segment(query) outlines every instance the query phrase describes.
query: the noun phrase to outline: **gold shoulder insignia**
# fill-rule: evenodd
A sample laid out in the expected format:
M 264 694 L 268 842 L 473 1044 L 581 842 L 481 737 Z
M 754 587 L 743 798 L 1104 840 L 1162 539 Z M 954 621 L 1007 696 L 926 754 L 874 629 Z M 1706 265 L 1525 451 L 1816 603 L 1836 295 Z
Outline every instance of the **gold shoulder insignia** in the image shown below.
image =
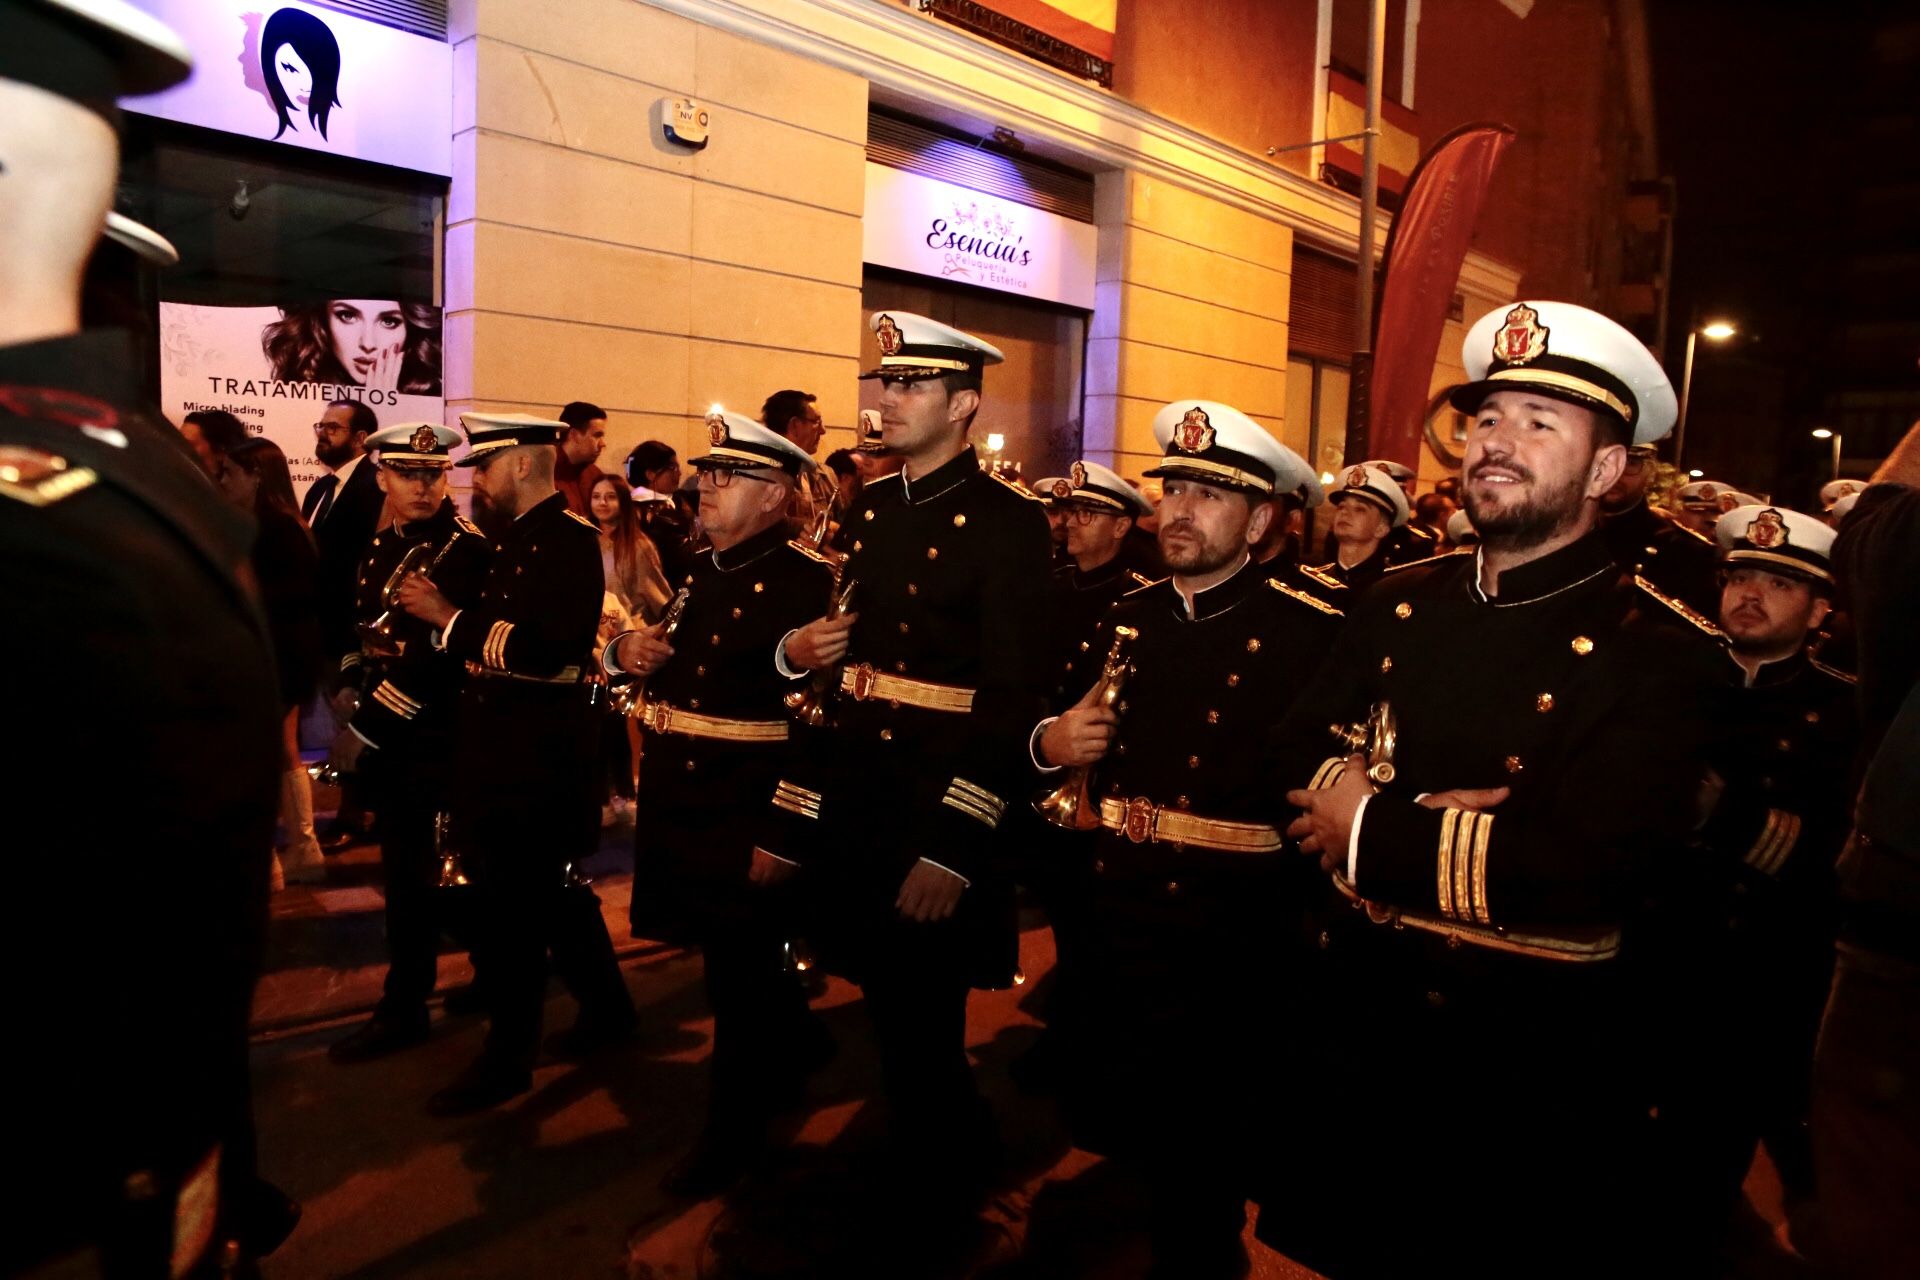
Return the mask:
M 1399 564 L 1389 566 L 1382 570 L 1381 576 L 1391 575 L 1404 570 L 1425 566 L 1430 566 L 1455 557 L 1473 555 L 1473 548 L 1458 548 L 1453 550 L 1412 560 Z
M 996 472 L 989 470 L 985 474 L 1009 490 L 1030 501 L 1039 502 L 1043 500 L 1016 482 L 1007 479 Z
M 1810 659 L 1810 666 L 1824 674 L 1839 680 L 1849 685 L 1855 685 L 1859 682 L 1857 675 L 1842 670 L 1824 663 L 1816 659 Z
M 598 526 L 593 521 L 567 507 L 563 514 L 598 534 Z
M 1299 602 L 1307 605 L 1325 614 L 1336 617 L 1344 617 L 1343 611 L 1309 594 L 1271 577 L 1267 582 L 1270 587 Z
M 1430 530 L 1423 526 L 1416 524 L 1410 524 L 1405 527 L 1409 537 L 1416 541 L 1433 543 L 1438 541 L 1437 536 Z
M 1322 566 L 1300 566 L 1300 572 L 1327 587 L 1338 590 L 1347 590 L 1347 585 L 1325 572 Z
M 485 535 L 480 528 L 464 515 L 456 515 L 456 527 L 460 531 L 476 537 L 484 538 Z
M 1718 545 L 1714 539 L 1676 520 L 1670 522 L 1671 526 L 1708 547 L 1718 552 Z
M 786 545 L 791 549 L 812 560 L 832 568 L 836 562 L 823 554 L 805 545 L 797 540 L 789 540 Z
M 1715 639 L 1725 639 L 1724 634 L 1714 623 L 1681 601 L 1664 593 L 1643 576 L 1636 575 L 1634 581 L 1640 589 L 1664 605 L 1676 615 L 1694 626 L 1703 633 Z
M 91 487 L 98 482 L 98 474 L 88 467 L 71 467 L 66 459 L 41 449 L 20 445 L 0 445 L 0 496 L 35 507 L 46 507 Z
M 1123 598 L 1138 594 L 1152 587 L 1168 581 L 1167 577 L 1151 581 L 1146 580 L 1136 573 L 1130 575 L 1141 582 L 1141 585 L 1123 593 Z
M 1130 578 L 1137 586 L 1143 587 L 1152 585 L 1153 580 L 1149 579 L 1143 575 L 1135 571 L 1128 571 L 1126 576 Z

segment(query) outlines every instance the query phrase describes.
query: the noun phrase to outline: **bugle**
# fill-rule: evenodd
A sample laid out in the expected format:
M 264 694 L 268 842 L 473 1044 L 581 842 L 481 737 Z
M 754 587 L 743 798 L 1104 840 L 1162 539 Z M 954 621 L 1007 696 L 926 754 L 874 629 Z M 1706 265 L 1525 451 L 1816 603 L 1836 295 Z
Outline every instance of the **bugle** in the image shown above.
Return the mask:
M 1033 802 L 1034 811 L 1052 825 L 1068 830 L 1085 831 L 1100 827 L 1099 807 L 1091 795 L 1092 765 L 1071 767 L 1061 784 Z M 1117 704 L 1131 671 L 1131 659 L 1124 654 L 1128 644 L 1138 636 L 1137 629 L 1116 625 L 1112 645 L 1102 665 L 1101 675 L 1090 693 L 1091 706 L 1111 709 Z
M 819 727 L 826 722 L 828 701 L 839 681 L 839 667 L 835 666 L 815 673 L 807 685 L 784 695 L 783 702 L 798 721 L 810 727 Z M 849 613 L 857 582 L 849 579 L 841 586 L 829 607 L 827 620 L 836 620 Z
M 639 710 L 643 700 L 645 685 L 645 677 L 629 677 L 616 684 L 610 684 L 608 697 L 611 710 L 623 716 L 631 716 Z M 670 641 L 679 627 L 691 590 L 683 586 L 678 590 L 662 615 L 660 639 Z

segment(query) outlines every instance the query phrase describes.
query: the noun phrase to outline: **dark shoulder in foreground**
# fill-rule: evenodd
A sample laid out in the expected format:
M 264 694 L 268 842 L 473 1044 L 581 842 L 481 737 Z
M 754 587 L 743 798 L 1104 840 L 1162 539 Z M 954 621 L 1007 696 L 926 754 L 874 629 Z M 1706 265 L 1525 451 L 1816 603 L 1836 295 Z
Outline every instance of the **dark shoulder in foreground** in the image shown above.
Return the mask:
M 1342 601 L 1347 615 L 1355 616 L 1392 608 L 1400 603 L 1415 599 L 1429 599 L 1463 593 L 1477 572 L 1477 557 L 1471 549 L 1463 549 L 1458 552 L 1416 560 L 1387 570 L 1370 586 Z
M 804 546 L 795 541 L 789 540 L 776 549 L 771 558 L 780 573 L 802 583 L 830 585 L 834 577 L 833 563 L 823 555 Z
M 1266 585 L 1286 599 L 1321 614 L 1335 618 L 1344 617 L 1344 611 L 1289 583 L 1278 577 L 1271 577 L 1266 580 Z

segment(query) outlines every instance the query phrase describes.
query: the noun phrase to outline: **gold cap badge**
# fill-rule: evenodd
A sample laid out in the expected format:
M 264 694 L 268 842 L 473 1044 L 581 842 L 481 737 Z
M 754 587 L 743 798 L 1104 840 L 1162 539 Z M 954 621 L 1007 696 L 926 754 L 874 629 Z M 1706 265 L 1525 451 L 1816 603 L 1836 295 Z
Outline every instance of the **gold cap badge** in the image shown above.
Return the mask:
M 728 439 L 728 428 L 724 415 L 720 413 L 710 413 L 705 419 L 708 430 L 710 444 L 716 446 L 726 443 Z
M 1781 514 L 1776 510 L 1770 508 L 1759 513 L 1749 524 L 1744 534 L 1745 539 L 1758 549 L 1771 549 L 1787 545 L 1790 539 L 1790 533 Z
M 1202 453 L 1212 447 L 1215 439 L 1215 432 L 1205 411 L 1197 406 L 1187 411 L 1174 431 L 1174 442 L 1181 451 L 1189 453 Z
M 902 344 L 902 338 L 897 324 L 890 315 L 882 314 L 874 326 L 882 356 L 892 356 L 898 353 Z
M 437 434 L 431 426 L 423 424 L 412 433 L 409 443 L 413 451 L 417 453 L 432 453 L 436 451 L 438 443 Z
M 1084 462 L 1077 460 L 1071 465 L 1070 472 L 1072 488 L 1079 489 L 1087 487 L 1088 479 Z
M 1547 353 L 1549 328 L 1538 324 L 1538 312 L 1521 302 L 1508 313 L 1503 326 L 1495 333 L 1493 355 L 1496 361 L 1509 365 L 1525 364 Z

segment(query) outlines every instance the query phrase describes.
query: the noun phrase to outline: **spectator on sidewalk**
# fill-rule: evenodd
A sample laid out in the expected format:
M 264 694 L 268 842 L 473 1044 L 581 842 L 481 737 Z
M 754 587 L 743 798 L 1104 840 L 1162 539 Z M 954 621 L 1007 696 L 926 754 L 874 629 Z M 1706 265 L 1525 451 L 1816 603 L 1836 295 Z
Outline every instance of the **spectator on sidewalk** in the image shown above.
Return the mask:
M 181 434 L 191 447 L 209 476 L 218 478 L 219 459 L 235 450 L 247 441 L 249 434 L 244 424 L 232 413 L 222 410 L 199 410 L 187 414 L 180 427 Z
M 287 883 L 323 883 L 326 879 L 323 854 L 315 832 L 311 780 L 299 755 L 298 728 L 300 710 L 313 695 L 319 683 L 320 635 L 316 606 L 318 562 L 313 540 L 296 507 L 287 460 L 278 446 L 263 437 L 252 437 L 216 460 L 218 485 L 229 502 L 254 516 L 258 529 L 250 558 L 275 654 L 283 726 L 283 748 L 280 820 L 285 840 L 284 851 L 275 852 L 273 881 L 276 889 Z
M 366 449 L 366 439 L 380 428 L 376 413 L 361 400 L 342 399 L 331 402 L 314 426 L 316 459 L 330 470 L 309 488 L 300 509 L 311 530 L 318 551 L 318 610 L 323 668 L 330 676 L 335 722 L 345 724 L 352 714 L 344 670 L 358 662 L 359 641 L 354 629 L 353 610 L 357 569 L 378 524 L 385 503 Z M 337 851 L 367 834 L 367 821 L 355 783 L 350 778 L 342 787 L 340 810 L 320 840 L 324 850 Z
M 648 624 L 658 619 L 672 594 L 657 549 L 642 529 L 638 508 L 624 484 L 616 477 L 602 474 L 591 486 L 588 513 L 598 529 L 606 589 L 614 595 L 626 612 Z
M 815 406 L 816 396 L 800 390 L 781 390 L 770 395 L 763 404 L 761 421 L 769 429 L 791 441 L 811 456 L 817 450 L 824 433 L 823 418 Z
M 555 471 L 555 485 L 565 497 L 569 508 L 582 516 L 591 516 L 591 495 L 595 485 L 606 474 L 595 465 L 606 444 L 606 413 L 599 406 L 583 401 L 573 401 L 562 408 L 558 416 L 569 428 L 559 443 Z
M 682 475 L 676 452 L 662 441 L 648 439 L 636 446 L 626 460 L 625 471 L 639 509 L 641 528 L 654 543 L 669 583 L 680 584 L 690 569 L 689 543 L 693 523 L 674 500 Z

